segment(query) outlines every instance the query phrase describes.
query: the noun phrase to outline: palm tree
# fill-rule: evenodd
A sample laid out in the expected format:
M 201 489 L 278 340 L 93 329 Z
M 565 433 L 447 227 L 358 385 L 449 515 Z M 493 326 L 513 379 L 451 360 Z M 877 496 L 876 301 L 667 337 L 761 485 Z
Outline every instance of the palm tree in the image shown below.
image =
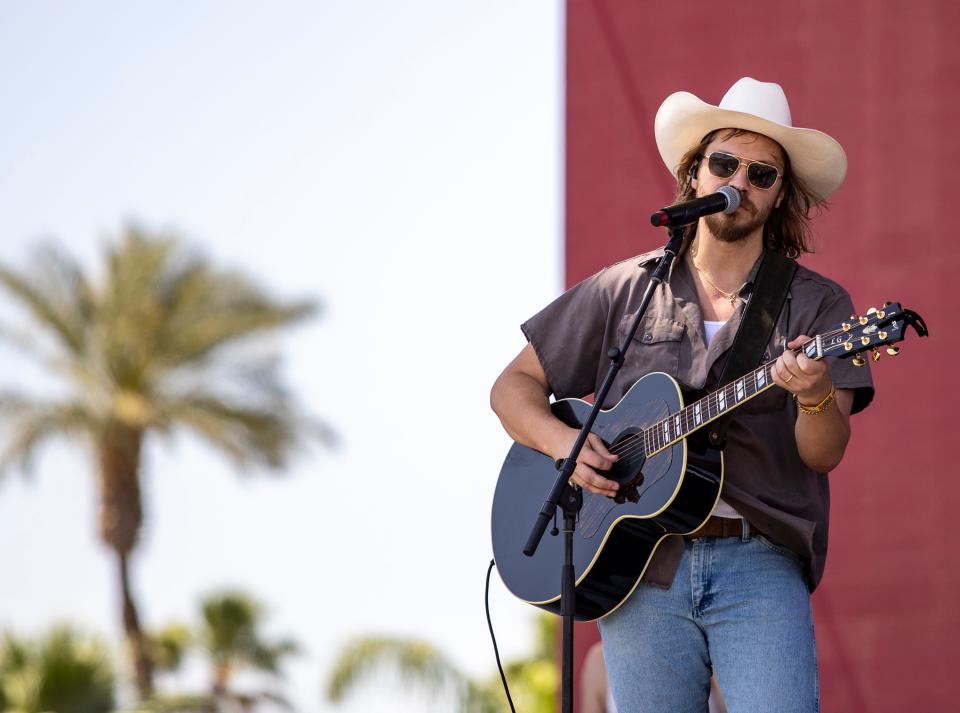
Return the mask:
M 340 702 L 363 682 L 382 670 L 394 670 L 406 684 L 416 684 L 429 694 L 437 696 L 453 695 L 461 713 L 499 713 L 501 708 L 492 692 L 466 675 L 436 647 L 426 641 L 374 636 L 354 638 L 344 646 L 337 658 L 327 684 L 327 698 L 332 702 Z
M 76 439 L 89 446 L 97 475 L 100 538 L 116 557 L 124 630 L 133 657 L 138 695 L 145 700 L 153 690 L 152 661 L 131 584 L 130 561 L 144 521 L 140 477 L 144 441 L 150 433 L 169 435 L 180 426 L 189 429 L 241 467 L 262 466 L 279 469 L 309 432 L 330 440 L 329 429 L 309 424 L 295 410 L 277 375 L 275 359 L 254 358 L 236 348 L 249 338 L 302 320 L 316 311 L 312 302 L 277 302 L 242 274 L 214 269 L 203 257 L 184 251 L 174 236 L 150 234 L 130 226 L 119 241 L 107 250 L 103 277 L 95 284 L 68 254 L 52 247 L 41 250 L 25 273 L 0 265 L 0 286 L 33 317 L 31 332 L 4 330 L 3 334 L 64 381 L 66 388 L 58 398 L 42 398 L 11 391 L 0 393 L 0 415 L 8 425 L 0 468 L 19 463 L 27 471 L 37 447 L 54 436 Z M 33 333 L 46 337 L 46 344 L 35 339 Z
M 375 674 L 384 670 L 394 670 L 406 684 L 416 684 L 432 695 L 453 695 L 461 713 L 500 713 L 508 710 L 499 673 L 479 681 L 467 676 L 436 647 L 425 641 L 373 636 L 362 636 L 349 641 L 339 653 L 327 683 L 327 698 L 333 702 L 339 702 Z M 534 649 L 530 655 L 508 662 L 503 668 L 517 709 L 534 713 L 556 713 L 559 678 L 556 664 L 557 618 L 547 614 L 539 614 L 536 620 L 536 635 Z
M 159 670 L 173 672 L 180 668 L 189 650 L 199 649 L 211 664 L 211 685 L 209 694 L 156 695 L 140 705 L 133 713 L 204 713 L 221 710 L 252 711 L 258 702 L 266 701 L 289 708 L 289 704 L 284 697 L 273 691 L 238 691 L 233 683 L 234 675 L 241 670 L 278 675 L 282 660 L 297 652 L 295 644 L 288 640 L 266 641 L 261 632 L 263 613 L 261 605 L 248 595 L 235 590 L 210 595 L 201 602 L 201 624 L 193 630 L 183 625 L 173 624 L 150 636 L 154 660 Z
M 207 597 L 202 603 L 202 623 L 198 633 L 198 643 L 212 663 L 212 694 L 217 698 L 253 703 L 257 699 L 269 699 L 283 704 L 283 699 L 275 694 L 264 693 L 242 696 L 233 690 L 231 685 L 232 679 L 237 670 L 245 668 L 275 675 L 279 674 L 281 661 L 298 650 L 291 640 L 265 641 L 259 630 L 262 624 L 263 610 L 260 604 L 241 592 L 224 592 Z
M 58 713 L 106 713 L 113 710 L 114 700 L 113 692 L 114 674 L 105 647 L 97 640 L 85 639 L 67 627 L 59 626 L 37 641 L 29 641 L 7 634 L 0 645 L 0 711 L 7 713 L 40 713 L 50 711 Z

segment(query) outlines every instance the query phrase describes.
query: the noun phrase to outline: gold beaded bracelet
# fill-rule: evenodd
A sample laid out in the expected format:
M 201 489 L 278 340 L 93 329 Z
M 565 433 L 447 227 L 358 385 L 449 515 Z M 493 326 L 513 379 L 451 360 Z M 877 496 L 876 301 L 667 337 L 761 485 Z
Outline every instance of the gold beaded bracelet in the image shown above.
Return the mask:
M 832 385 L 829 392 L 820 403 L 812 407 L 805 406 L 800 402 L 795 393 L 794 398 L 798 408 L 803 414 L 814 415 L 819 414 L 826 410 L 834 400 L 836 391 L 835 386 Z

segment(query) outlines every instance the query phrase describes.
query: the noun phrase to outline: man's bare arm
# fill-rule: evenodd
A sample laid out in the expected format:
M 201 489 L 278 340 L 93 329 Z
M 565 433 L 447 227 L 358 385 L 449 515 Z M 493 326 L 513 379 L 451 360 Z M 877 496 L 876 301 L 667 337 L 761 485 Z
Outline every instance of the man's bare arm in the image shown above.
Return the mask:
M 491 390 L 490 403 L 508 434 L 517 442 L 539 451 L 555 459 L 567 457 L 579 432 L 553 416 L 549 405 L 550 387 L 545 373 L 533 347 L 528 344 L 498 377 Z M 601 476 L 596 471 L 607 471 L 618 458 L 606 449 L 598 436 L 592 434 L 588 437 L 570 481 L 596 494 L 614 496 L 618 487 L 617 483 Z
M 840 463 L 850 436 L 850 423 L 849 418 L 853 402 L 853 391 L 848 389 L 836 390 L 833 402 L 819 413 L 813 414 L 798 413 L 795 429 L 798 453 L 807 466 L 819 472 L 830 472 Z M 810 408 L 817 407 L 834 388 L 825 362 L 808 358 L 803 354 L 796 355 L 788 350 L 777 360 L 773 372 L 775 383 L 794 394 L 800 404 Z M 791 349 L 796 348 L 809 338 L 802 335 L 786 345 Z

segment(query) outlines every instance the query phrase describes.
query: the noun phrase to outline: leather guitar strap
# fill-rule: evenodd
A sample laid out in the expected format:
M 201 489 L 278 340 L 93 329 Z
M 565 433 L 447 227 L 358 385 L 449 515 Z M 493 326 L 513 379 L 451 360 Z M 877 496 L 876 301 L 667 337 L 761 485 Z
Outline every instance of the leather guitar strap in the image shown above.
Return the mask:
M 797 262 L 773 251 L 767 250 L 764 254 L 751 295 L 732 345 L 728 352 L 721 375 L 710 391 L 716 390 L 755 369 L 760 364 L 772 336 L 773 330 L 785 302 L 789 288 L 797 268 Z M 719 418 L 709 424 L 707 428 L 709 444 L 715 448 L 723 449 L 726 444 L 726 430 L 735 412 Z

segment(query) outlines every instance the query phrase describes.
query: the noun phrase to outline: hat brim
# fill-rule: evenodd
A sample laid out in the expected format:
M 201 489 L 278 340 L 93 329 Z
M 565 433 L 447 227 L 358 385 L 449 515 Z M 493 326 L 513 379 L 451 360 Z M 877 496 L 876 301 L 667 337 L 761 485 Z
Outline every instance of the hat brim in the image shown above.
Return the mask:
M 662 158 L 671 173 L 675 173 L 684 155 L 712 131 L 725 128 L 737 128 L 764 135 L 779 143 L 789 156 L 792 171 L 803 181 L 819 204 L 841 185 L 846 175 L 847 163 L 845 152 L 839 143 L 827 134 L 816 130 L 789 126 L 746 113 L 724 109 L 704 102 L 689 92 L 679 92 L 671 95 L 664 101 L 657 113 L 654 126 L 656 142 Z

